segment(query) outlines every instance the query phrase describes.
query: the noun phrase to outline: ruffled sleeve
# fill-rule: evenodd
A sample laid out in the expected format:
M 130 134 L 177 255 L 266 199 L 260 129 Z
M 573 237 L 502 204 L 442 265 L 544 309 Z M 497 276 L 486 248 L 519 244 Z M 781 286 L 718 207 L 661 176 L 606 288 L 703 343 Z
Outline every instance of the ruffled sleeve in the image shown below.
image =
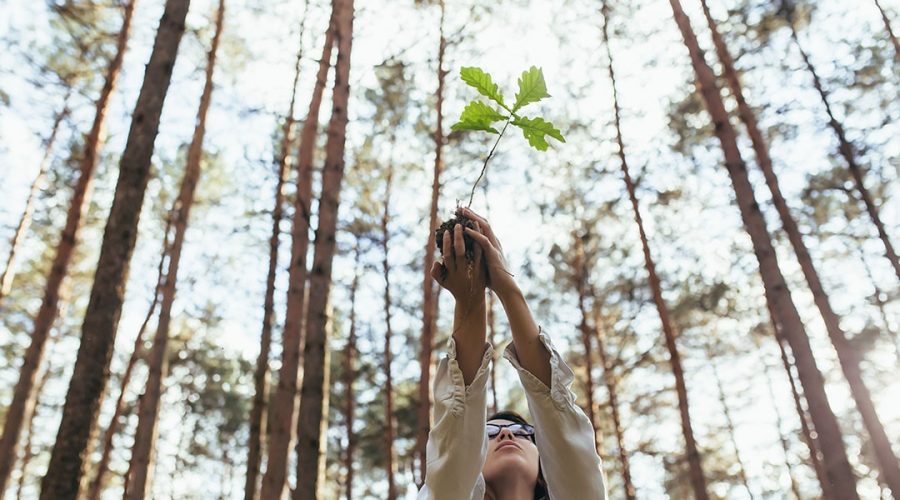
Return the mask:
M 584 412 L 575 403 L 575 396 L 571 389 L 575 374 L 554 347 L 549 336 L 541 330 L 538 337 L 550 354 L 551 376 L 551 386 L 547 386 L 520 364 L 513 342 L 506 347 L 503 355 L 516 369 L 526 393 L 526 399 L 536 430 L 536 439 L 542 468 L 551 500 L 561 500 L 578 498 L 587 500 L 606 499 L 606 487 L 601 460 L 595 448 L 594 428 Z
M 481 364 L 471 384 L 466 386 L 456 358 L 455 340 L 451 336 L 445 356 L 439 361 L 433 387 L 434 402 L 433 411 L 434 424 L 430 431 L 426 448 L 426 474 L 425 483 L 418 494 L 418 500 L 458 500 L 462 499 L 483 500 L 485 487 L 481 471 L 486 457 L 488 440 L 486 436 L 485 425 L 487 416 L 486 389 L 490 363 L 493 357 L 493 348 L 489 343 L 485 343 Z

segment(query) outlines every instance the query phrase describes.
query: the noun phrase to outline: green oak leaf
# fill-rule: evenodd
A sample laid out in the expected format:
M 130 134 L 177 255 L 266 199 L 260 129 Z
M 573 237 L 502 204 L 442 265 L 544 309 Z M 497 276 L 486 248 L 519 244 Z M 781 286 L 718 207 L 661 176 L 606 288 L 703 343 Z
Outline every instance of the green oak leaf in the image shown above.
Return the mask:
M 516 126 L 522 129 L 524 137 L 526 138 L 531 146 L 540 151 L 546 151 L 549 145 L 545 137 L 547 135 L 564 143 L 565 140 L 560 131 L 554 127 L 552 123 L 546 121 L 539 117 L 533 118 L 522 117 L 514 119 L 511 123 Z
M 503 100 L 503 96 L 500 92 L 497 84 L 493 82 L 491 75 L 476 67 L 462 67 L 460 72 L 461 78 L 464 82 L 478 90 L 483 95 L 494 101 L 505 109 L 508 109 Z
M 458 122 L 451 127 L 452 130 L 482 130 L 498 134 L 497 130 L 490 126 L 491 123 L 509 118 L 481 101 L 471 101 L 464 109 Z
M 469 103 L 464 109 L 460 117 L 460 121 L 484 121 L 491 123 L 508 118 L 508 117 L 486 104 L 477 100 Z
M 457 131 L 458 130 L 463 130 L 478 131 L 478 130 L 490 132 L 496 134 L 500 134 L 495 128 L 491 127 L 489 122 L 477 121 L 459 121 L 451 126 L 451 130 Z
M 512 111 L 515 112 L 526 105 L 550 96 L 547 90 L 542 70 L 534 66 L 528 70 L 524 71 L 518 80 L 519 90 L 516 96 L 516 101 Z

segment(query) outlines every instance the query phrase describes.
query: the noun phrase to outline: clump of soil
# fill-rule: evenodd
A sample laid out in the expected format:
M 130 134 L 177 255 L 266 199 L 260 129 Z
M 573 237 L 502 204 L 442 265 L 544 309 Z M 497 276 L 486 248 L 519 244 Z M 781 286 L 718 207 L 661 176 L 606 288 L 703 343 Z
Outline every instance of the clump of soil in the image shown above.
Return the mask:
M 443 236 L 446 231 L 451 231 L 450 235 L 452 248 L 453 227 L 457 224 L 474 229 L 476 229 L 476 225 L 474 221 L 462 214 L 458 207 L 454 217 L 442 223 L 435 231 L 435 242 L 438 250 L 443 254 Z M 474 248 L 475 240 L 463 232 L 463 237 L 465 248 L 465 255 L 467 262 L 474 262 Z
M 444 233 L 450 230 L 451 252 L 452 248 L 453 227 L 457 224 L 461 224 L 464 227 L 476 228 L 475 222 L 461 213 L 460 207 L 457 207 L 454 217 L 442 223 L 435 231 L 435 242 L 438 250 L 443 254 L 443 249 L 442 245 Z M 474 248 L 475 240 L 463 232 L 463 237 L 465 248 L 465 258 L 470 269 L 474 266 Z M 447 269 L 442 266 L 441 271 L 442 279 L 446 277 Z

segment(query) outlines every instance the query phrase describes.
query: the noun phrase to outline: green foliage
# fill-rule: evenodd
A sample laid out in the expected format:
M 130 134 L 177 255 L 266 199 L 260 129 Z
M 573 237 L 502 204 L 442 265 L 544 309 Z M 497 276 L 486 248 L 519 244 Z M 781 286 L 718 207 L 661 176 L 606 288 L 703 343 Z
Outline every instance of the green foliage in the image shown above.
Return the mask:
M 547 135 L 561 142 L 566 142 L 560 131 L 551 123 L 540 117 L 529 118 L 518 115 L 518 111 L 528 105 L 549 97 L 544 77 L 541 69 L 533 66 L 521 74 L 518 80 L 518 90 L 515 103 L 511 108 L 506 105 L 498 86 L 488 72 L 476 67 L 462 67 L 460 73 L 461 79 L 508 112 L 508 116 L 487 104 L 477 100 L 470 102 L 464 109 L 458 122 L 451 126 L 452 130 L 484 131 L 503 136 L 492 124 L 505 119 L 504 127 L 509 124 L 519 127 L 531 146 L 540 151 L 546 151 L 549 145 L 546 139 Z
M 452 130 L 478 130 L 487 131 L 496 134 L 500 134 L 497 130 L 491 126 L 491 123 L 509 118 L 505 115 L 484 103 L 476 100 L 468 104 L 465 108 L 458 122 L 451 127 Z
M 533 118 L 522 117 L 514 120 L 510 123 L 519 127 L 522 131 L 524 136 L 528 141 L 531 146 L 540 151 L 546 151 L 548 148 L 548 143 L 544 137 L 548 135 L 562 142 L 566 142 L 560 131 L 553 126 L 553 124 L 546 121 L 539 117 Z
M 523 72 L 518 81 L 519 90 L 516 96 L 516 102 L 513 108 L 513 113 L 524 106 L 550 96 L 547 90 L 544 78 L 541 70 L 533 66 L 530 69 Z
M 461 78 L 464 82 L 478 90 L 482 94 L 495 102 L 505 109 L 510 110 L 503 101 L 503 97 L 500 92 L 497 84 L 493 82 L 492 76 L 479 68 L 475 67 L 462 67 L 460 72 Z

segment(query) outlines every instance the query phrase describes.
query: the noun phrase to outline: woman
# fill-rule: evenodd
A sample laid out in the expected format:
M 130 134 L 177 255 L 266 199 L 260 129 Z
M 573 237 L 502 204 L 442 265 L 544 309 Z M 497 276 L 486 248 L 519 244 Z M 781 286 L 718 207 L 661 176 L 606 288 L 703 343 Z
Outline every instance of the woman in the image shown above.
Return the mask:
M 469 271 L 464 255 L 463 228 L 459 225 L 444 233 L 442 244 L 443 264 L 436 263 L 429 272 L 455 299 L 454 325 L 446 356 L 439 362 L 433 389 L 433 425 L 427 442 L 425 483 L 419 492 L 418 499 L 441 500 L 529 500 L 546 498 L 552 500 L 590 500 L 606 498 L 606 488 L 599 457 L 594 447 L 593 427 L 583 412 L 576 404 L 570 387 L 575 375 L 534 320 L 522 293 L 507 269 L 500 244 L 487 221 L 465 207 L 461 213 L 476 222 L 476 229 L 465 228 L 465 232 L 475 241 L 475 267 Z M 486 340 L 486 290 L 488 282 L 502 304 L 509 321 L 513 339 L 503 354 L 516 369 L 525 391 L 529 410 L 535 424 L 533 428 L 517 415 L 506 412 L 486 418 L 486 383 L 494 349 Z

